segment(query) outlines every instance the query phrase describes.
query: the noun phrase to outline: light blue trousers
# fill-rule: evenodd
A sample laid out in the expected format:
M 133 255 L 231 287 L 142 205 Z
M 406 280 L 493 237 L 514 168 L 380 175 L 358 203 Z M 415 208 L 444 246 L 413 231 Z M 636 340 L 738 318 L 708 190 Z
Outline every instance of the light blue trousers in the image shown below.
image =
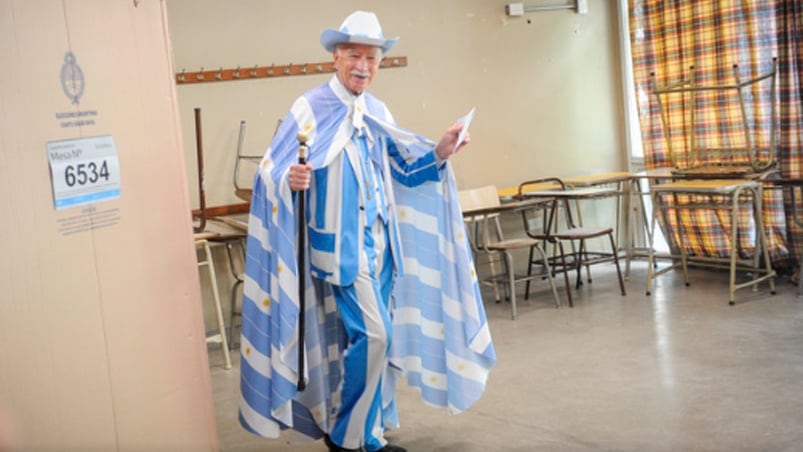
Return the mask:
M 334 286 L 334 295 L 348 338 L 349 343 L 344 355 L 344 369 L 342 389 L 342 400 L 330 436 L 333 442 L 343 447 L 353 449 L 363 447 L 370 452 L 383 448 L 387 443 L 383 435 L 381 396 L 382 377 L 387 367 L 387 359 L 391 337 L 391 321 L 389 313 L 390 294 L 392 286 L 393 266 L 386 225 L 378 219 L 371 227 L 366 227 L 364 237 L 366 253 L 361 258 L 359 274 L 351 286 Z

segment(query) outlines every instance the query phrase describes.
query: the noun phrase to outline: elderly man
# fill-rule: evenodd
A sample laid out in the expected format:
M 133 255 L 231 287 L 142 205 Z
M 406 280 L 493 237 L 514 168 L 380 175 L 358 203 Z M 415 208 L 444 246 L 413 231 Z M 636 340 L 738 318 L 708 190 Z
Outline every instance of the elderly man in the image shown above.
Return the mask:
M 307 92 L 295 102 L 267 152 L 254 184 L 244 291 L 240 421 L 245 428 L 259 435 L 275 437 L 281 428 L 293 428 L 313 438 L 323 437 L 330 450 L 405 451 L 384 439 L 384 428 L 398 424 L 394 399 L 395 379 L 406 375 L 409 384 L 421 387 L 424 400 L 459 413 L 479 397 L 495 357 L 459 212 L 453 178 L 446 160 L 466 144 L 459 123 L 448 128 L 437 144 L 397 127 L 385 104 L 365 91 L 378 71 L 381 59 L 399 38 L 385 39 L 375 14 L 358 11 L 348 16 L 339 29 L 323 31 L 320 43 L 333 54 L 336 75 L 327 83 Z M 300 377 L 310 380 L 303 392 L 297 392 L 292 383 L 303 367 L 298 359 L 299 274 L 307 275 L 303 358 L 309 370 Z M 308 260 L 298 259 L 294 252 L 296 216 L 303 214 L 309 239 Z M 306 163 L 297 163 L 298 133 L 306 137 L 310 156 Z M 294 200 L 303 194 L 307 197 L 306 212 L 296 212 Z M 440 287 L 432 286 L 431 276 L 440 274 Z M 298 268 L 298 262 L 309 262 L 308 268 Z

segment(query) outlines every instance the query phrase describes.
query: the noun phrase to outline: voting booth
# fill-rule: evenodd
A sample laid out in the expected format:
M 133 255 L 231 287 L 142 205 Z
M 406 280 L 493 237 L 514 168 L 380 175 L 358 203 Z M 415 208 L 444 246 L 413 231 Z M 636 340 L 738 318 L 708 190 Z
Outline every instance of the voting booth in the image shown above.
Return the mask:
M 0 230 L 3 256 L 0 265 L 0 450 L 217 450 L 217 440 L 189 203 L 164 1 L 90 0 L 80 2 L 0 0 L 0 153 Z

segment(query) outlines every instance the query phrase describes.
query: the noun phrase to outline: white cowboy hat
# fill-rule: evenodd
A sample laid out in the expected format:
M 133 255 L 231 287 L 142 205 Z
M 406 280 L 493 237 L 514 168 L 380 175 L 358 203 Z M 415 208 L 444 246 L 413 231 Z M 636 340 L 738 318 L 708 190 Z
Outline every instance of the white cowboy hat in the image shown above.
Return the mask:
M 327 51 L 333 52 L 337 44 L 344 43 L 351 43 L 368 45 L 381 48 L 383 53 L 387 53 L 395 44 L 399 38 L 385 39 L 377 17 L 373 12 L 357 11 L 348 16 L 341 25 L 339 30 L 329 29 L 324 30 L 321 35 L 321 43 Z

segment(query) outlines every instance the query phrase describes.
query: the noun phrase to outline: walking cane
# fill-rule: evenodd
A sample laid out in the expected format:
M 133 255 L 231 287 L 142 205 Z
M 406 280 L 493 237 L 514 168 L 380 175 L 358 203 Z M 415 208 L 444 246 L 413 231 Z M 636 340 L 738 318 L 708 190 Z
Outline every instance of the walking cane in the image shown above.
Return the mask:
M 306 190 L 301 190 L 298 194 L 298 208 L 297 212 L 298 230 L 298 238 L 297 242 L 298 250 L 298 288 L 299 308 L 300 310 L 298 318 L 299 323 L 298 352 L 298 376 L 297 389 L 302 392 L 306 386 L 306 379 L 304 378 L 305 368 L 305 361 L 304 357 L 305 349 L 305 267 L 306 235 L 306 217 L 305 206 Z M 296 137 L 299 142 L 298 157 L 298 164 L 306 164 L 308 147 L 306 143 L 307 139 L 307 135 L 303 132 L 299 132 Z

